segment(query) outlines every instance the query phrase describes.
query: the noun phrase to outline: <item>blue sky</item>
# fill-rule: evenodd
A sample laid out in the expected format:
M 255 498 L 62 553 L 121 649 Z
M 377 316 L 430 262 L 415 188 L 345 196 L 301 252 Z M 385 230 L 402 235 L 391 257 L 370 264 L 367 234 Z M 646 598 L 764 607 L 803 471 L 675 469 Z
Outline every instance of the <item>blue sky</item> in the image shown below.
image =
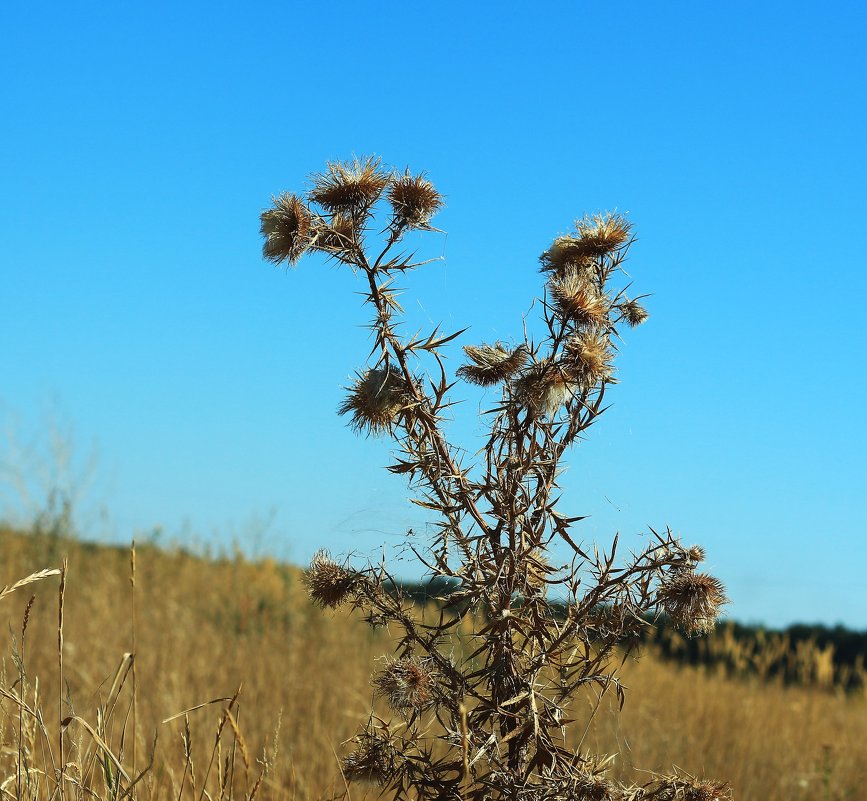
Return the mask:
M 305 188 L 307 176 L 330 160 L 375 152 L 394 167 L 424 170 L 448 199 L 437 224 L 448 233 L 419 241 L 423 253 L 446 258 L 405 281 L 409 325 L 471 326 L 464 344 L 520 336 L 522 315 L 541 288 L 536 256 L 582 213 L 614 208 L 630 215 L 639 236 L 628 266 L 638 291 L 649 293 L 650 322 L 626 336 L 612 408 L 570 457 L 565 510 L 590 516 L 581 533 L 604 544 L 616 529 L 633 546 L 649 525 L 670 527 L 708 550 L 710 568 L 728 584 L 734 618 L 780 625 L 799 619 L 867 628 L 865 307 L 867 71 L 867 14 L 860 3 L 381 4 L 93 3 L 5 3 L 0 11 L 0 309 L 2 515 L 24 515 L 16 474 L 37 489 L 44 480 L 53 426 L 72 447 L 69 475 L 85 483 L 78 506 L 79 526 L 95 536 L 121 540 L 162 527 L 165 539 L 192 538 L 219 546 L 233 540 L 301 562 L 322 544 L 335 552 L 395 550 L 408 526 L 424 529 L 401 480 L 385 472 L 388 442 L 357 439 L 334 414 L 344 386 L 370 349 L 353 275 L 311 259 L 290 274 L 261 262 L 258 215 L 275 192 Z M 483 396 L 469 390 L 450 430 L 463 442 L 474 443 Z

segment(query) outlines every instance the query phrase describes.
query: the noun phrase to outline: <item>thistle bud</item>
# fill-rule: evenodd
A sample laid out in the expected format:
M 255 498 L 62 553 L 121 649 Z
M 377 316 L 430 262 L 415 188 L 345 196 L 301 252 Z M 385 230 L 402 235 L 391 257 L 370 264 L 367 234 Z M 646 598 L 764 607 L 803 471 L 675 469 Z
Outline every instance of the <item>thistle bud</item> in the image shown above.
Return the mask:
M 264 211 L 260 216 L 260 233 L 266 238 L 262 248 L 264 258 L 275 263 L 284 261 L 294 265 L 310 244 L 311 215 L 299 198 L 292 193 L 285 193 L 273 199 L 273 208 Z

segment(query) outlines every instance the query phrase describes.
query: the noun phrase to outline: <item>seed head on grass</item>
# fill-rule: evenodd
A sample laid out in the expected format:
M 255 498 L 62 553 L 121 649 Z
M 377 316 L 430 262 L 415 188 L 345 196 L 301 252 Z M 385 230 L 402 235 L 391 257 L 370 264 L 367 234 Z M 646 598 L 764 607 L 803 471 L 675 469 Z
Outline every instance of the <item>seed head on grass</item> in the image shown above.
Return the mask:
M 333 560 L 326 550 L 320 550 L 314 556 L 309 567 L 304 574 L 304 581 L 311 599 L 322 608 L 336 608 L 349 600 L 355 583 L 356 575 L 350 570 Z
M 661 588 L 661 604 L 664 611 L 671 619 L 673 624 L 689 636 L 707 633 L 713 630 L 721 609 L 728 601 L 722 583 L 717 579 L 707 574 L 696 573 L 691 570 L 678 570 L 664 582 Z

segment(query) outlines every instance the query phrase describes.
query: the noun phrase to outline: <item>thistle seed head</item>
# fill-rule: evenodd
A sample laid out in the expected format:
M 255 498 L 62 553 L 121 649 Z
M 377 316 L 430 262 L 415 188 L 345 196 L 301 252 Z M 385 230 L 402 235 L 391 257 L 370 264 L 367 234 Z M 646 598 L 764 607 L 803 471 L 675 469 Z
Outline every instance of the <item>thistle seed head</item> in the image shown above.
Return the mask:
M 591 254 L 589 256 L 578 238 L 573 236 L 562 236 L 555 239 L 550 248 L 539 257 L 542 272 L 551 272 L 557 275 L 562 275 L 568 271 L 572 271 L 587 277 L 594 275 L 597 265 Z
M 584 386 L 588 388 L 593 386 L 599 381 L 609 379 L 613 373 L 611 362 L 613 356 L 608 338 L 605 334 L 597 331 L 587 331 L 573 336 L 566 342 L 565 349 L 566 357 L 573 373 Z
M 469 382 L 481 386 L 491 386 L 499 383 L 509 378 L 523 368 L 527 360 L 527 353 L 526 346 L 522 345 L 510 350 L 498 342 L 492 345 L 467 346 L 463 348 L 472 363 L 463 366 L 457 370 L 457 375 Z
M 576 231 L 580 240 L 588 255 L 599 256 L 607 254 L 620 249 L 629 242 L 631 234 L 631 223 L 621 215 L 606 212 L 585 217 L 576 221 Z
M 356 247 L 355 226 L 351 217 L 335 213 L 329 222 L 320 218 L 314 228 L 311 247 L 316 250 L 324 252 L 340 260 L 346 260 L 345 256 L 350 256 Z
M 406 657 L 390 662 L 387 666 L 373 681 L 377 693 L 386 698 L 393 709 L 400 711 L 421 711 L 434 703 L 438 675 L 431 660 L 412 657 Z
M 539 257 L 543 271 L 561 272 L 568 268 L 572 268 L 587 272 L 595 269 L 597 258 L 618 251 L 631 240 L 631 224 L 621 215 L 604 213 L 585 217 L 575 222 L 576 231 L 575 235 L 562 236 L 555 239 L 551 247 Z
M 686 556 L 690 563 L 696 565 L 704 561 L 706 557 L 705 549 L 700 546 L 694 545 L 685 550 Z
M 403 378 L 390 369 L 370 369 L 359 376 L 355 383 L 350 387 L 348 395 L 339 408 L 338 414 L 351 414 L 350 425 L 357 431 L 375 435 L 388 432 L 400 413 L 410 404 L 410 396 Z
M 559 408 L 581 391 L 568 367 L 564 364 L 547 359 L 530 366 L 515 382 L 514 391 L 516 399 L 531 412 L 534 417 L 546 415 L 553 416 Z
M 600 775 L 587 774 L 579 777 L 575 783 L 573 798 L 577 801 L 613 801 L 614 797 L 613 793 L 614 787 Z
M 397 767 L 397 750 L 388 738 L 375 731 L 364 731 L 355 738 L 358 747 L 355 751 L 344 758 L 342 763 L 343 773 L 348 781 L 366 781 L 381 786 L 387 783 L 395 774 Z
M 606 322 L 609 308 L 609 300 L 605 295 L 600 293 L 581 271 L 569 270 L 561 275 L 555 275 L 549 283 L 552 298 L 557 309 L 563 317 L 583 326 L 601 326 Z
M 401 227 L 418 228 L 428 227 L 431 218 L 441 209 L 444 204 L 443 198 L 436 190 L 431 182 L 425 179 L 423 175 L 413 176 L 407 173 L 393 181 L 387 194 L 394 211 L 395 222 Z
M 332 162 L 327 164 L 326 172 L 313 176 L 313 187 L 309 194 L 310 200 L 318 204 L 328 211 L 334 213 L 358 214 L 366 212 L 379 198 L 392 179 L 390 174 L 381 168 L 381 160 L 372 156 L 347 162 Z
M 304 581 L 311 599 L 322 608 L 336 608 L 348 600 L 352 593 L 356 575 L 352 572 L 332 559 L 326 550 L 320 550 L 314 556 L 309 567 L 304 574 Z
M 310 213 L 298 197 L 290 193 L 285 193 L 273 199 L 273 207 L 260 214 L 260 233 L 266 238 L 263 247 L 263 258 L 278 264 L 284 260 L 289 264 L 295 264 L 309 245 L 312 220 Z
M 649 315 L 645 308 L 635 300 L 630 300 L 619 305 L 619 308 L 625 320 L 631 327 L 635 327 L 641 324 L 647 320 Z
M 677 570 L 664 581 L 660 589 L 661 606 L 674 625 L 689 636 L 707 633 L 713 630 L 721 609 L 728 601 L 722 583 L 717 579 L 707 574 L 697 573 L 691 570 Z
M 701 780 L 687 774 L 683 775 L 662 776 L 645 788 L 650 790 L 646 797 L 652 801 L 723 801 L 723 799 L 731 799 L 731 788 L 725 783 L 708 780 Z
M 547 581 L 548 577 L 553 571 L 548 559 L 543 554 L 537 552 L 528 556 L 526 560 L 526 570 L 525 581 L 527 590 L 542 594 L 547 588 Z

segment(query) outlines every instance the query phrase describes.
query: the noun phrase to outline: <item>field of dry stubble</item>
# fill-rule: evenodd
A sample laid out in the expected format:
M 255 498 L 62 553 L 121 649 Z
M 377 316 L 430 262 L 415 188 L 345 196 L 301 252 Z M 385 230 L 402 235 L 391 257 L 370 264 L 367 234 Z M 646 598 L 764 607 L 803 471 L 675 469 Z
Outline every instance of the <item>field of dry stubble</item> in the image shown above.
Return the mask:
M 389 633 L 373 631 L 350 614 L 323 612 L 309 604 L 298 569 L 266 560 L 252 562 L 241 557 L 203 558 L 181 551 L 138 547 L 135 562 L 135 627 L 130 550 L 0 530 L 0 588 L 69 559 L 63 592 L 63 659 L 58 658 L 59 577 L 55 574 L 0 597 L 3 626 L 3 658 L 0 691 L 0 798 L 50 798 L 61 774 L 66 797 L 121 798 L 132 783 L 132 797 L 144 799 L 325 799 L 345 790 L 338 763 L 342 745 L 366 718 L 372 700 L 370 673 L 389 650 Z M 629 690 L 623 713 L 602 705 L 584 741 L 598 752 L 616 754 L 612 770 L 619 776 L 642 782 L 643 770 L 680 770 L 728 781 L 741 801 L 859 801 L 867 795 L 867 707 L 864 697 L 816 687 L 787 687 L 754 679 L 731 679 L 707 670 L 674 666 L 649 652 L 624 664 L 622 677 Z M 377 797 L 375 788 L 352 787 L 352 799 Z M 592 705 L 589 699 L 575 717 L 585 721 Z

